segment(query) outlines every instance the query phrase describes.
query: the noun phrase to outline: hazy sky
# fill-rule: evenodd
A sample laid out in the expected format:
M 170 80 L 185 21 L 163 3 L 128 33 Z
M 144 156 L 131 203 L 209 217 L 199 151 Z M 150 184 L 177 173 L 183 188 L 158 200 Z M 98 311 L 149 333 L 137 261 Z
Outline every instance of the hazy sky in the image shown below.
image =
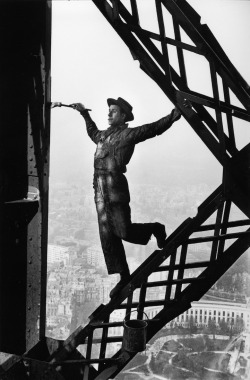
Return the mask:
M 133 105 L 135 120 L 129 124 L 133 127 L 154 121 L 169 113 L 173 106 L 166 96 L 158 87 L 139 67 L 138 61 L 134 61 L 127 47 L 92 2 L 87 0 L 57 1 L 52 4 L 53 21 L 52 28 L 52 101 L 60 101 L 64 103 L 81 102 L 92 110 L 91 115 L 100 129 L 108 128 L 107 119 L 108 109 L 106 99 L 110 97 L 116 98 L 120 95 Z M 128 167 L 127 177 L 131 183 L 158 183 L 183 185 L 204 182 L 218 186 L 221 181 L 221 167 L 216 160 L 200 140 L 183 117 L 171 129 L 161 136 L 147 141 L 137 146 L 133 157 Z M 93 168 L 94 143 L 87 136 L 84 120 L 78 112 L 64 107 L 51 110 L 51 180 L 67 180 L 73 182 L 83 178 L 91 187 Z M 207 24 L 235 66 L 248 83 L 250 83 L 249 59 L 250 55 L 250 30 L 249 25 L 250 1 L 232 0 L 190 0 L 189 2 L 201 16 L 201 22 Z M 204 58 L 191 53 L 185 53 L 190 89 L 211 95 L 211 88 L 207 79 L 208 65 Z M 141 26 L 146 29 L 158 32 L 153 0 L 138 0 Z M 250 140 L 249 124 L 237 120 L 239 148 L 243 146 Z M 175 54 L 173 46 L 170 50 L 171 63 L 175 66 Z

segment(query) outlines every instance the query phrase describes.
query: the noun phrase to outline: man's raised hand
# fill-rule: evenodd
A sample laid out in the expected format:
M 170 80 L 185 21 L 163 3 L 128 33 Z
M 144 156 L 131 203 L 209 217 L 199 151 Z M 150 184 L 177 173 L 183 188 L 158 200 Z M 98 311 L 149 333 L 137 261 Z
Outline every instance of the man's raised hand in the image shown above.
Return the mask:
M 81 103 L 74 103 L 70 105 L 72 108 L 80 112 L 84 112 L 82 111 L 86 110 L 85 106 Z

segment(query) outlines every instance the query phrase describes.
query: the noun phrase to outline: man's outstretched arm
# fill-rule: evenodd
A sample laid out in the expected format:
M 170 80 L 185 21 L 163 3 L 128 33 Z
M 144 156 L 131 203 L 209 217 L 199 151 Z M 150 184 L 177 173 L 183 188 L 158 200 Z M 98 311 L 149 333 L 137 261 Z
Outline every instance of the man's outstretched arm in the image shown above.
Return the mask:
M 180 119 L 181 115 L 181 112 L 175 107 L 171 112 L 170 114 L 152 123 L 129 129 L 127 138 L 130 139 L 135 144 L 142 142 L 150 138 L 152 138 L 158 135 L 160 135 L 166 131 L 171 127 L 173 123 Z M 186 100 L 184 100 L 184 106 L 188 108 L 192 107 L 191 103 Z
M 127 137 L 135 144 L 142 142 L 146 140 L 154 137 L 158 135 L 160 135 L 170 128 L 174 122 L 180 119 L 181 115 L 180 111 L 176 108 L 174 108 L 170 114 L 152 123 L 147 124 L 133 128 L 129 129 L 128 131 L 128 135 Z
M 83 117 L 85 121 L 86 125 L 87 132 L 89 136 L 95 144 L 97 144 L 99 140 L 101 131 L 98 129 L 95 123 L 92 119 L 89 113 L 90 110 L 85 107 L 82 103 L 75 103 L 71 105 L 73 109 L 77 110 Z

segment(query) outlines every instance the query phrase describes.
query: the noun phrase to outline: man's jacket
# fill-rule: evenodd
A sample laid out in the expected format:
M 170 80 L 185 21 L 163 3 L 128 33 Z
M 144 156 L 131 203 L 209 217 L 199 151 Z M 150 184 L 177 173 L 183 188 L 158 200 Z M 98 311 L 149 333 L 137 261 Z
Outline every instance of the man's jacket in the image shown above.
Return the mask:
M 172 124 L 182 116 L 177 109 L 173 109 L 170 115 L 166 116 L 155 122 L 133 128 L 129 128 L 127 124 L 117 127 L 110 127 L 105 130 L 99 130 L 87 111 L 81 113 L 85 119 L 88 135 L 97 146 L 95 154 L 94 163 L 95 172 L 114 172 L 125 173 L 127 164 L 129 163 L 134 151 L 135 145 L 148 139 L 161 134 L 171 127 Z

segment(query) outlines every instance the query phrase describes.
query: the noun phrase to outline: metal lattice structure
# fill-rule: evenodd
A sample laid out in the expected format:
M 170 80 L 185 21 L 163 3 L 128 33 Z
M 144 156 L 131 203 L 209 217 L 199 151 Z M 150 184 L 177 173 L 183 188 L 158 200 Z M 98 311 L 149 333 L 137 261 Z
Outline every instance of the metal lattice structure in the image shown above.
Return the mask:
M 181 111 L 187 121 L 222 166 L 223 170 L 222 184 L 198 207 L 197 215 L 184 221 L 168 238 L 165 247 L 161 250 L 157 250 L 132 274 L 130 282 L 124 287 L 118 296 L 106 305 L 102 305 L 91 315 L 89 323 L 85 326 L 80 326 L 64 343 L 45 338 L 25 354 L 24 358 L 18 358 L 16 366 L 25 362 L 34 378 L 39 378 L 39 364 L 43 367 L 44 378 L 53 379 L 66 379 L 103 380 L 114 378 L 137 353 L 124 350 L 121 345 L 123 340 L 123 318 L 136 310 L 138 320 L 152 307 L 157 307 L 157 313 L 149 320 L 147 342 L 166 324 L 191 307 L 191 302 L 199 300 L 249 247 L 250 239 L 250 226 L 249 178 L 250 144 L 246 145 L 242 150 L 238 149 L 235 137 L 235 125 L 239 120 L 250 121 L 250 93 L 249 86 L 240 75 L 230 61 L 207 26 L 200 23 L 200 17 L 185 0 L 156 0 L 154 3 L 159 32 L 156 33 L 141 27 L 139 7 L 136 0 L 125 1 L 115 0 L 93 0 L 93 2 L 126 44 L 130 50 L 134 59 L 139 60 L 141 69 L 155 81 L 165 94 Z M 189 79 L 186 67 L 186 52 L 202 56 L 207 66 L 212 92 L 211 96 L 193 91 L 189 86 Z M 198 247 L 205 242 L 211 249 L 201 260 L 198 254 L 194 260 L 192 253 L 194 244 Z M 166 16 L 172 20 L 173 37 L 168 36 L 165 21 Z M 170 46 L 176 50 L 178 69 L 171 62 Z M 117 352 L 113 355 L 108 354 L 110 344 L 117 344 Z M 192 102 L 192 109 L 187 109 L 182 106 L 184 98 Z M 187 35 L 191 43 L 183 42 L 183 35 Z M 242 106 L 233 105 L 236 97 Z M 237 210 L 237 218 L 233 212 L 232 209 Z M 154 280 L 155 273 L 160 280 Z M 114 334 L 115 328 L 120 334 Z

